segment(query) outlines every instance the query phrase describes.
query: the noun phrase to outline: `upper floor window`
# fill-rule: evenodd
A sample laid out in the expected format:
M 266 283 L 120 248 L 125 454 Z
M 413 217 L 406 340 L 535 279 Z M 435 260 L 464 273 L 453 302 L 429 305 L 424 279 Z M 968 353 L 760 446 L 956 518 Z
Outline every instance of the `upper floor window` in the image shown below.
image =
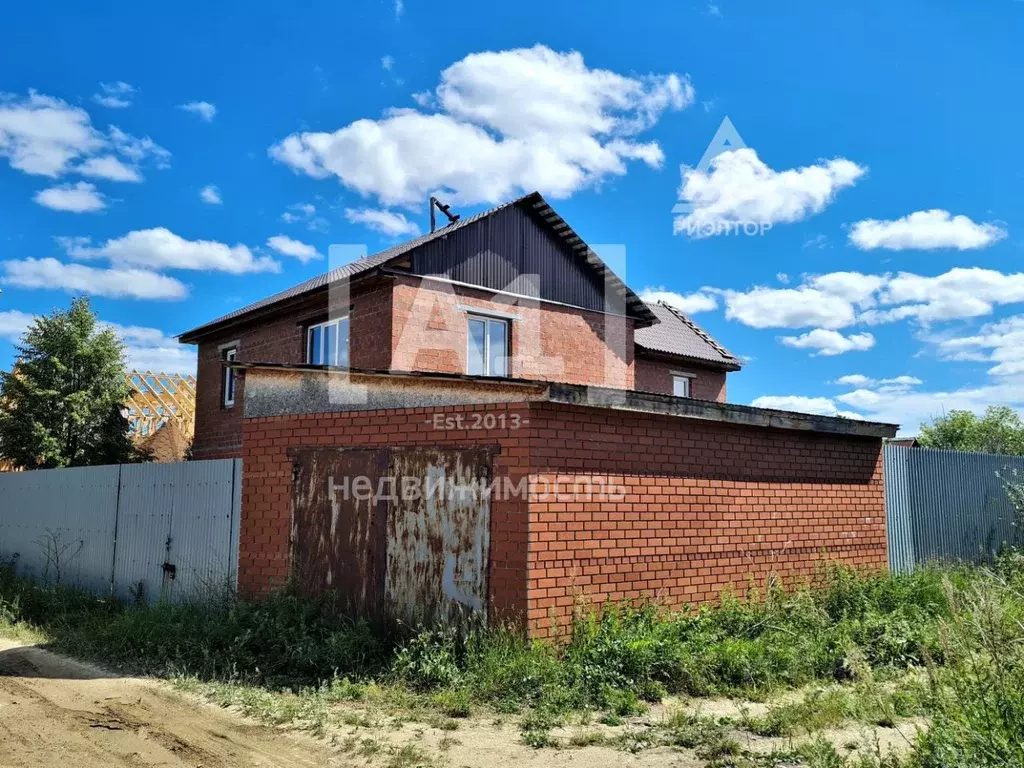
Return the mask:
M 234 368 L 225 365 L 223 374 L 222 403 L 224 407 L 233 407 L 235 400 L 237 374 Z M 231 362 L 237 359 L 238 347 L 229 347 L 222 350 L 222 360 Z
M 673 375 L 673 395 L 677 397 L 682 397 L 687 398 L 691 397 L 691 377 L 683 375 Z
M 349 319 L 344 317 L 309 326 L 307 330 L 306 353 L 306 362 L 311 364 L 339 366 L 349 366 Z
M 509 376 L 509 321 L 502 319 L 470 315 L 468 319 L 468 340 L 467 373 L 471 375 L 505 377 Z

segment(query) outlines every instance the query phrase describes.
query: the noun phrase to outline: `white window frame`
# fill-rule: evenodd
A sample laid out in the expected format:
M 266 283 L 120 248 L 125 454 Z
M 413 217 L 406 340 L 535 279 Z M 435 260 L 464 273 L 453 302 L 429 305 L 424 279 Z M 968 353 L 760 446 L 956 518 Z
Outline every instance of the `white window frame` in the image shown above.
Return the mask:
M 692 398 L 692 390 L 694 374 L 678 372 L 671 372 L 673 389 L 673 396 L 687 398 Z M 676 385 L 681 382 L 685 384 L 685 394 L 680 395 L 676 393 Z
M 487 314 L 480 312 L 467 312 L 466 371 L 467 375 L 474 375 L 490 377 L 498 377 L 490 371 L 490 324 L 502 324 L 505 328 L 505 351 L 506 371 L 503 377 L 507 378 L 511 376 L 511 327 L 512 317 L 506 317 L 496 314 Z M 483 358 L 484 372 L 480 374 L 473 374 L 469 373 L 470 358 L 472 347 L 472 336 L 469 325 L 471 321 L 483 322 L 485 326 Z
M 237 383 L 237 374 L 234 368 L 225 364 L 223 379 L 222 406 L 226 408 L 233 407 L 235 403 L 235 398 Z M 226 362 L 233 362 L 237 360 L 238 346 L 228 346 L 221 349 L 221 354 L 222 360 Z
M 307 326 L 305 341 L 305 355 L 307 364 L 312 364 L 310 349 L 314 330 L 318 328 L 323 329 L 333 325 L 336 329 L 336 334 L 336 338 L 340 340 L 340 334 L 337 330 L 340 326 L 340 321 L 349 321 L 349 315 L 345 315 L 340 317 L 332 318 L 326 321 Z M 324 341 L 326 334 L 322 332 L 320 344 L 320 356 L 321 360 L 327 359 L 324 353 Z M 347 353 L 345 358 L 349 358 L 350 350 L 350 341 L 351 325 L 349 322 L 349 334 L 346 338 Z

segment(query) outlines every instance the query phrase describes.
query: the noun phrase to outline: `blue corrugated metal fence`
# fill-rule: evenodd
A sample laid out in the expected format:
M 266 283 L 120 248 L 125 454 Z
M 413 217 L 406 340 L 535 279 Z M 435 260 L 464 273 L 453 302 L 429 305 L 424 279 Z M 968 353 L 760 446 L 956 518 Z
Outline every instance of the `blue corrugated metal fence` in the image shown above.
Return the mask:
M 929 449 L 887 445 L 884 450 L 884 462 L 889 562 L 891 570 L 905 572 L 934 559 L 960 560 L 978 562 L 991 557 L 1004 544 L 1022 544 L 1022 531 L 1016 523 L 1017 515 L 1006 493 L 1006 482 L 1024 483 L 1024 457 Z
M 0 561 L 14 560 L 17 572 L 44 582 L 77 586 L 97 594 L 116 594 L 125 600 L 179 600 L 234 586 L 237 574 L 241 481 L 241 459 L 227 459 L 166 464 L 142 464 L 0 473 Z

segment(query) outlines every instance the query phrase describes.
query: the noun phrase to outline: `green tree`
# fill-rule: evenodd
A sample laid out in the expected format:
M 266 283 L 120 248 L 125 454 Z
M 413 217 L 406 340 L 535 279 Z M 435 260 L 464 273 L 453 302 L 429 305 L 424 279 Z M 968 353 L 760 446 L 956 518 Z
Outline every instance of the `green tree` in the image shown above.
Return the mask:
M 927 447 L 1012 455 L 1024 455 L 1024 425 L 1019 414 L 1009 406 L 992 406 L 986 410 L 984 416 L 980 417 L 969 411 L 955 410 L 944 416 L 934 419 L 932 425 L 923 425 L 918 440 L 921 445 Z
M 66 311 L 56 310 L 47 316 L 37 317 L 16 348 L 16 362 L 11 372 L 0 372 L 0 453 L 19 468 L 35 469 L 128 462 L 143 459 L 129 440 L 127 420 L 121 409 L 130 391 L 126 378 L 123 345 L 113 330 L 99 325 L 87 299 L 77 297 Z

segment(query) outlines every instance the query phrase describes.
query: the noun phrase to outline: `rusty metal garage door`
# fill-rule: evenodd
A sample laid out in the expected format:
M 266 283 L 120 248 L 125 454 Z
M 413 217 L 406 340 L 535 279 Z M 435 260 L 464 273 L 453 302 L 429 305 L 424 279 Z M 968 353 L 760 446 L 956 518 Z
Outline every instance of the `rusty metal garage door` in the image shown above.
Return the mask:
M 294 582 L 302 594 L 313 595 L 336 589 L 347 611 L 373 617 L 391 616 L 410 623 L 461 622 L 472 615 L 486 615 L 490 517 L 489 482 L 492 452 L 488 449 L 313 449 L 294 452 L 292 568 Z
M 292 580 L 300 594 L 310 596 L 336 590 L 343 599 L 345 610 L 355 615 L 377 616 L 380 612 L 386 562 L 387 501 L 371 494 L 352 492 L 357 478 L 375 482 L 387 470 L 387 454 L 377 450 L 354 450 L 316 449 L 296 452 L 294 456 L 293 483 Z

